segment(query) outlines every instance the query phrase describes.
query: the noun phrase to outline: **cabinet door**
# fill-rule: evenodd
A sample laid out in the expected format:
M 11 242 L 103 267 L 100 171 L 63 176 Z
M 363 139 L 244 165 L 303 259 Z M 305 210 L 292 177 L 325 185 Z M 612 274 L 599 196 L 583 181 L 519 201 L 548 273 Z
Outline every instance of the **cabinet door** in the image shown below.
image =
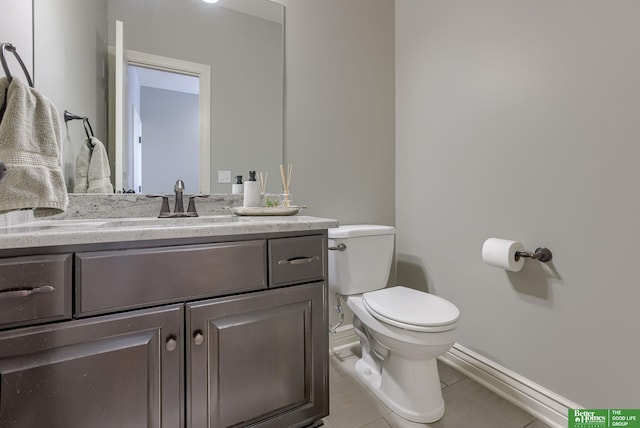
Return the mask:
M 326 314 L 326 288 L 324 283 L 315 283 L 187 305 L 187 326 L 191 344 L 187 346 L 187 426 L 195 428 L 217 428 L 242 426 L 282 428 L 303 426 L 328 414 L 328 334 Z
M 181 304 L 163 308 L 61 323 L 49 326 L 18 329 L 0 334 L 0 427 L 30 428 L 35 427 L 68 428 L 161 427 L 173 428 L 182 426 L 181 350 L 183 310 Z

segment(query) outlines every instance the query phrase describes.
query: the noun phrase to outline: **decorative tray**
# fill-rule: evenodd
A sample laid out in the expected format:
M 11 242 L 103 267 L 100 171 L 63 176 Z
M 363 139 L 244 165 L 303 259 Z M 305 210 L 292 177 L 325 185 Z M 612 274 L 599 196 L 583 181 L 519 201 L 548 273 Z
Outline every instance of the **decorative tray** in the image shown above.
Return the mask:
M 234 207 L 230 209 L 234 214 L 242 216 L 288 216 L 298 214 L 302 207 L 296 206 L 290 207 Z

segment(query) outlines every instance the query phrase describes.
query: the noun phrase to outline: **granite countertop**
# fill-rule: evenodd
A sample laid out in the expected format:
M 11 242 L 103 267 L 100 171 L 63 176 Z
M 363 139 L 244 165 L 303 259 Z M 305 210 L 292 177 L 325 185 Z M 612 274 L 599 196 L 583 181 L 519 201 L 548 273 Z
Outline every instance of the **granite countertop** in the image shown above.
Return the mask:
M 339 226 L 337 220 L 307 216 L 255 216 L 214 215 L 194 218 L 178 218 L 160 219 L 152 217 L 87 219 L 75 220 L 43 220 L 12 226 L 0 227 L 0 249 L 44 247 L 50 246 L 84 244 L 165 239 L 263 233 L 320 230 Z

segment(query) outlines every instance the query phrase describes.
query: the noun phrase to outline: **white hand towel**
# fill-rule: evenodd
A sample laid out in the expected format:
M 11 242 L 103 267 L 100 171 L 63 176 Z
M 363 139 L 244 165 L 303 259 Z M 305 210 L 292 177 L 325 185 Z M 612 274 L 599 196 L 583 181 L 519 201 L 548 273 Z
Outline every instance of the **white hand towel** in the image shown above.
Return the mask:
M 76 158 L 75 171 L 75 180 L 74 193 L 113 193 L 113 187 L 110 180 L 110 170 L 108 156 L 105 148 L 102 142 L 94 137 L 89 138 L 83 143 Z
M 0 159 L 6 163 L 7 175 L 0 183 L 0 213 L 16 210 L 33 209 L 36 217 L 52 215 L 65 211 L 68 205 L 68 198 L 61 167 L 61 145 L 59 116 L 56 107 L 43 95 L 16 77 L 10 83 L 4 77 L 0 79 L 0 110 L 4 109 L 4 113 L 0 120 Z
M 95 137 L 91 137 L 91 143 L 93 146 L 89 163 L 88 172 L 88 184 L 87 193 L 113 193 L 113 187 L 110 180 L 111 173 L 110 169 L 108 156 L 105 148 L 102 142 Z
M 75 162 L 75 178 L 74 193 L 87 193 L 88 185 L 89 164 L 91 159 L 91 151 L 90 140 L 87 138 L 81 146 Z

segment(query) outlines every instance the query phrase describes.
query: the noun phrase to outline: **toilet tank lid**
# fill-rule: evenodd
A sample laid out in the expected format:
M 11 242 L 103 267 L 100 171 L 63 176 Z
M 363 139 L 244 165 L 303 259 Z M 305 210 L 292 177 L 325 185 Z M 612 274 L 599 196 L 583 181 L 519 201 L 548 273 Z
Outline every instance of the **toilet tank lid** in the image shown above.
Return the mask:
M 349 238 L 363 236 L 371 236 L 395 234 L 395 228 L 391 226 L 379 225 L 346 225 L 328 229 L 328 238 Z

